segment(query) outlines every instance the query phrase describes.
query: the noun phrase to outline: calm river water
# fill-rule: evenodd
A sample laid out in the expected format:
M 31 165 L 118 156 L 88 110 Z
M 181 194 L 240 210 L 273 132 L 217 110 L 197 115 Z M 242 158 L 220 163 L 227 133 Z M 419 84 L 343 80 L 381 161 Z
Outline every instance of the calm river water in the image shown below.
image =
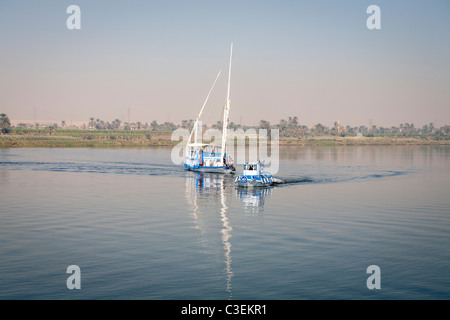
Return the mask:
M 0 299 L 340 299 L 450 299 L 450 146 L 366 146 L 361 147 L 280 147 L 280 169 L 276 177 L 285 180 L 285 184 L 256 191 L 235 189 L 232 176 L 188 172 L 171 162 L 170 148 L 125 149 L 0 149 Z M 81 289 L 69 290 L 66 285 L 69 265 L 79 265 Z M 369 276 L 366 269 L 373 264 L 379 266 L 381 289 L 368 289 L 366 282 Z

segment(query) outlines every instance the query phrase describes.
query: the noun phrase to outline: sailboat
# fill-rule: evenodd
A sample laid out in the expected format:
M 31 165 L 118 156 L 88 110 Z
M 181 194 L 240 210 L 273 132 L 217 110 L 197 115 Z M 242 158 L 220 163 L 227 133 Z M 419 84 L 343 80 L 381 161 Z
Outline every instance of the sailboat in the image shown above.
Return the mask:
M 202 132 L 199 126 L 200 118 L 216 82 L 220 75 L 221 71 L 220 70 L 197 117 L 190 135 L 186 148 L 184 165 L 187 170 L 216 173 L 234 173 L 235 169 L 232 158 L 227 153 L 227 136 L 230 105 L 230 91 L 231 69 L 232 54 L 233 44 L 231 44 L 229 69 L 227 97 L 223 112 L 223 126 L 221 146 L 210 144 L 205 144 L 198 141 L 198 131 Z

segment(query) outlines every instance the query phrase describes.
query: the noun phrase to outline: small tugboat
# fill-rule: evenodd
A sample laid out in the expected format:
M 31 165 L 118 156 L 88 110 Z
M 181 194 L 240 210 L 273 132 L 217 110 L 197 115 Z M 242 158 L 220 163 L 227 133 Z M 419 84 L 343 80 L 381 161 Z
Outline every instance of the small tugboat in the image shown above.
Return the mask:
M 243 165 L 243 174 L 238 176 L 235 180 L 235 184 L 240 187 L 261 187 L 270 186 L 275 182 L 271 174 L 263 171 L 263 164 L 261 164 L 259 160 L 258 162 L 247 163 Z

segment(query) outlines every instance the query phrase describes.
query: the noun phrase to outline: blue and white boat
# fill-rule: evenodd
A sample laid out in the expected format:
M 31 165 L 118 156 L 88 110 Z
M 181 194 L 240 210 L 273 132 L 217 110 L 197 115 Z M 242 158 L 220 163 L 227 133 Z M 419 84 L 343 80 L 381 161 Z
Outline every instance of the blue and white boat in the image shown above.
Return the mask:
M 261 187 L 270 186 L 274 183 L 274 179 L 271 174 L 263 171 L 263 164 L 259 162 L 255 162 L 247 163 L 243 165 L 243 174 L 238 176 L 235 180 L 235 184 L 240 187 Z
M 206 144 L 199 142 L 198 135 L 199 130 L 201 131 L 201 126 L 199 127 L 199 121 L 212 90 L 221 72 L 219 72 L 198 115 L 195 122 L 188 141 L 186 148 L 184 165 L 187 170 L 214 173 L 234 173 L 235 169 L 232 158 L 227 155 L 227 145 L 226 147 L 230 105 L 230 90 L 231 68 L 232 46 L 231 43 L 230 59 L 228 83 L 227 100 L 224 106 L 223 115 L 223 126 L 221 146 L 217 146 L 212 144 Z
M 235 173 L 235 168 L 231 158 L 226 153 L 222 153 L 218 147 L 213 145 L 198 143 L 188 144 L 188 152 L 187 152 L 184 165 L 186 169 L 199 172 L 212 173 Z

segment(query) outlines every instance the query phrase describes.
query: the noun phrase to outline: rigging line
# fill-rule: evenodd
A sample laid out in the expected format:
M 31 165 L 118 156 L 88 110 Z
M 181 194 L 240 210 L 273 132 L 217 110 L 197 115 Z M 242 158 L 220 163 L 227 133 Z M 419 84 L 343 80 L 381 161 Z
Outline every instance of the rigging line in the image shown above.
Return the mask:
M 213 84 L 210 89 L 208 94 L 200 111 L 198 115 L 197 116 L 193 129 L 191 132 L 188 142 L 190 142 L 192 138 L 193 133 L 197 131 L 197 125 L 199 120 L 206 105 L 210 95 L 221 73 L 221 70 L 220 70 Z M 197 139 L 195 139 L 195 142 L 197 142 Z

